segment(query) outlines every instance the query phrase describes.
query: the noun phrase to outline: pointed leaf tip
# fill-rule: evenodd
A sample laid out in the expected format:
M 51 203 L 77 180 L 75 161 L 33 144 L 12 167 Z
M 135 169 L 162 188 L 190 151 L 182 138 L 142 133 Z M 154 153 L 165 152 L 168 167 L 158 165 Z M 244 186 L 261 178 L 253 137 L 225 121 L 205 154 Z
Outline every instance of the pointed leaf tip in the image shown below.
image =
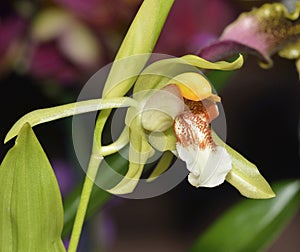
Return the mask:
M 3 161 L 0 167 L 0 240 L 0 251 L 12 252 L 15 251 L 33 251 L 58 252 L 65 251 L 61 238 L 61 233 L 63 225 L 63 212 L 62 201 L 58 185 L 53 171 L 47 157 L 37 139 L 29 124 L 25 123 L 21 129 L 14 145 L 8 152 Z

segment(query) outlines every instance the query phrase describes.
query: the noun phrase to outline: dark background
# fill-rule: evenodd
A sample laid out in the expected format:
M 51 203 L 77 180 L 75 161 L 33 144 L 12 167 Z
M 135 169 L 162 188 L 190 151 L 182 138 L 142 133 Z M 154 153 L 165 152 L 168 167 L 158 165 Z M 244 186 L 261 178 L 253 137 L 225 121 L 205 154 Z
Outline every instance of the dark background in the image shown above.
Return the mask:
M 227 143 L 257 165 L 260 171 L 267 180 L 272 183 L 284 179 L 300 178 L 299 140 L 300 106 L 300 84 L 294 62 L 274 57 L 274 66 L 268 70 L 264 70 L 259 67 L 255 58 L 249 55 L 243 68 L 239 70 L 220 92 L 227 121 Z M 83 247 L 93 243 L 95 247 L 99 241 L 106 246 L 106 251 L 114 252 L 119 251 L 186 251 L 197 237 L 201 233 L 222 213 L 241 198 L 236 189 L 226 183 L 212 189 L 196 189 L 189 185 L 187 181 L 183 181 L 180 185 L 169 192 L 156 198 L 140 200 L 113 199 L 113 203 L 108 206 L 89 222 L 85 230 L 89 237 L 84 237 Z M 11 71 L 0 77 L 2 89 L 0 103 L 0 121 L 1 125 L 0 138 L 2 142 L 9 129 L 20 116 L 35 109 L 61 104 L 61 102 L 74 101 L 80 89 L 80 85 L 69 86 L 57 88 L 47 85 L 27 74 L 21 74 Z M 54 123 L 38 126 L 35 130 L 51 161 L 60 158 L 72 164 L 77 162 L 72 154 L 70 120 L 60 120 Z M 293 252 L 299 251 L 300 245 L 299 237 L 300 229 L 300 211 L 269 251 L 286 251 Z M 232 19 L 242 10 L 248 10 L 254 5 L 259 5 L 264 1 L 231 1 L 234 8 Z M 14 141 L 10 141 L 7 145 L 0 144 L 0 156 L 1 160 Z M 74 169 L 75 177 L 79 180 L 84 174 L 79 168 Z M 167 27 L 166 31 L 170 31 L 172 27 Z M 179 48 L 178 55 L 183 50 Z

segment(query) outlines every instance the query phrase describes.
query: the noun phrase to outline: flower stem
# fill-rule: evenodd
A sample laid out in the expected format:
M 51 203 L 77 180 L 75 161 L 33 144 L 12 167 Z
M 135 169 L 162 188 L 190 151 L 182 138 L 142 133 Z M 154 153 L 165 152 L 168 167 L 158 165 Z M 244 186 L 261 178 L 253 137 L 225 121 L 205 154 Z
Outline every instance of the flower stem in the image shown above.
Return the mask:
M 98 170 L 100 164 L 103 159 L 103 157 L 99 155 L 92 154 L 90 158 L 90 160 L 88 168 L 83 187 L 79 204 L 71 236 L 68 252 L 76 252 L 78 245 L 86 213 L 91 193 L 94 183 Z

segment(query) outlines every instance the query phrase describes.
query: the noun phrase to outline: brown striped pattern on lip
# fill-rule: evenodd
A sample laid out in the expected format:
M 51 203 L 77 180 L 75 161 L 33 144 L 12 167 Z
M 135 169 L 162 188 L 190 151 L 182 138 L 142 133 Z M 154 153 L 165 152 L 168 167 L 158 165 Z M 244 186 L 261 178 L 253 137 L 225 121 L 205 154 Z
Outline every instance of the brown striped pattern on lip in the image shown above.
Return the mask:
M 211 120 L 216 117 L 217 110 L 214 107 L 217 105 L 208 102 L 204 102 L 198 101 L 185 100 L 185 103 L 190 110 L 185 111 L 179 115 L 175 118 L 174 127 L 175 134 L 178 142 L 184 147 L 195 145 L 199 147 L 202 151 L 208 147 L 215 151 L 216 145 L 212 138 L 212 134 L 210 124 Z M 209 116 L 212 114 L 214 116 Z
M 196 187 L 214 187 L 223 183 L 228 173 L 232 167 L 232 162 L 230 157 L 225 148 L 221 146 L 217 146 L 212 137 L 212 131 L 210 125 L 210 123 L 218 114 L 216 103 L 210 100 L 205 100 L 197 102 L 195 101 L 185 100 L 186 110 L 176 117 L 174 123 L 174 129 L 177 140 L 176 147 L 178 157 L 186 163 L 186 167 L 190 172 L 188 176 L 188 180 L 190 184 Z

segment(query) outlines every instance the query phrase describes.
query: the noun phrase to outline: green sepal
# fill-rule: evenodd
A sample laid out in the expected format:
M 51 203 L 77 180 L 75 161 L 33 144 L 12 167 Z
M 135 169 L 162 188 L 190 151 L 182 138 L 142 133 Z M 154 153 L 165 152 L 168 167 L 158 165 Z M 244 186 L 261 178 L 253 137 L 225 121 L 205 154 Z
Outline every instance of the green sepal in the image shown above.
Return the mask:
M 113 97 L 125 95 L 132 86 L 151 55 L 151 54 L 160 34 L 170 10 L 175 0 L 145 0 L 142 4 L 131 25 L 121 45 L 111 69 L 103 91 L 103 97 Z
M 227 145 L 217 136 L 215 132 L 213 132 L 213 138 L 218 145 L 224 146 L 230 156 L 232 160 L 232 168 L 230 172 L 226 175 L 226 181 L 228 182 L 238 189 L 241 194 L 248 198 L 263 199 L 275 197 L 275 194 L 272 189 L 268 183 L 260 173 L 256 166 L 250 162 L 240 154 L 233 149 Z
M 260 173 L 256 166 L 250 162 L 241 155 L 227 145 L 225 147 L 232 159 L 232 170 L 228 173 L 225 180 L 238 189 L 240 193 L 246 197 L 256 199 L 261 199 L 272 198 L 276 196 L 272 189 L 268 183 Z
M 135 116 L 130 123 L 129 130 L 130 137 L 129 154 L 129 167 L 127 172 L 123 179 L 114 187 L 107 191 L 114 194 L 125 194 L 133 192 L 142 174 L 145 165 L 148 159 L 154 154 L 154 150 L 149 144 L 143 129 L 141 125 L 140 116 Z
M 175 135 L 173 127 L 172 127 L 167 130 L 163 132 L 151 132 L 148 137 L 148 140 L 151 145 L 156 149 L 162 152 L 167 151 L 175 151 L 176 149 L 176 144 L 177 140 Z
M 169 168 L 172 163 L 173 159 L 174 156 L 173 156 L 172 152 L 166 151 L 168 152 L 164 152 L 158 163 L 154 169 L 149 176 L 147 180 L 147 182 L 151 182 L 157 178 L 161 175 Z
M 190 72 L 194 72 L 199 73 L 199 70 L 221 70 L 226 71 L 235 70 L 239 68 L 243 65 L 243 56 L 241 55 L 232 62 L 221 61 L 215 62 L 211 62 L 197 56 L 193 55 L 186 55 L 179 58 L 170 58 L 158 61 L 153 63 L 144 69 L 137 81 L 134 87 L 134 98 L 141 101 L 146 93 L 141 91 L 147 91 L 155 89 L 161 89 L 168 84 L 170 80 L 183 73 Z

